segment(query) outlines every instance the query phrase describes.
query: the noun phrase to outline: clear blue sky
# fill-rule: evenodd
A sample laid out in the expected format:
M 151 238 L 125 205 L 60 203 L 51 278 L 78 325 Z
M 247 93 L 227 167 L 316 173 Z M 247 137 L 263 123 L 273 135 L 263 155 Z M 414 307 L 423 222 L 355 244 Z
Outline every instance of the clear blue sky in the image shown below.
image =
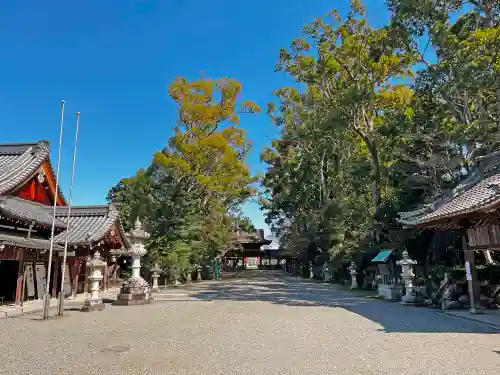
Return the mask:
M 242 81 L 244 99 L 252 99 L 264 109 L 276 88 L 290 83 L 283 74 L 273 72 L 280 48 L 289 46 L 305 24 L 335 8 L 344 13 L 348 7 L 349 0 L 256 0 L 249 2 L 231 0 L 203 1 L 199 0 L 127 1 L 36 1 L 18 0 L 3 3 L 0 15 L 0 47 L 2 54 L 0 61 L 0 142 L 23 142 L 49 139 L 52 145 L 52 161 L 56 163 L 61 99 L 66 100 L 66 116 L 61 171 L 62 191 L 68 196 L 70 179 L 75 112 L 81 111 L 81 124 L 74 195 L 74 204 L 102 204 L 110 187 L 149 164 L 154 153 L 166 144 L 176 117 L 176 107 L 167 94 L 167 86 L 178 74 L 191 79 L 199 77 L 201 71 L 208 77 L 228 76 Z M 254 146 L 249 161 L 253 172 L 263 172 L 266 166 L 260 163 L 259 152 L 277 133 L 266 114 L 253 117 L 244 117 L 241 122 Z M 372 0 L 366 2 L 376 24 L 388 19 L 388 14 L 383 0 Z M 258 227 L 266 227 L 257 204 L 246 204 L 245 211 Z

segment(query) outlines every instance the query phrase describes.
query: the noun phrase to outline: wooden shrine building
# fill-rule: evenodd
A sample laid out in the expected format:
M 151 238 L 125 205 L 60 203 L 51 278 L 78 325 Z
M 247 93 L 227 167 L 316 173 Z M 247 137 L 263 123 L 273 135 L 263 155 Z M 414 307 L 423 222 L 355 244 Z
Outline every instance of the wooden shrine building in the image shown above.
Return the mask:
M 264 238 L 264 229 L 257 229 L 252 232 L 238 231 L 234 235 L 234 239 L 238 246 L 232 251 L 225 255 L 225 259 L 226 267 L 230 269 L 239 267 L 245 269 L 258 269 L 262 267 L 262 258 L 268 256 L 265 250 L 260 249 L 265 245 L 269 245 L 272 241 Z
M 485 252 L 485 257 L 489 258 L 489 251 L 500 251 L 500 153 L 494 153 L 478 159 L 472 168 L 470 176 L 466 179 L 449 194 L 420 209 L 408 212 L 401 212 L 399 221 L 407 226 L 438 230 L 460 229 L 464 231 L 463 244 L 464 255 L 471 305 L 471 312 L 475 312 L 479 305 L 479 285 L 476 267 L 476 252 Z
M 122 230 L 116 208 L 112 205 L 100 206 L 72 207 L 69 228 L 67 220 L 68 206 L 62 194 L 58 194 L 55 220 L 53 216 L 53 206 L 56 188 L 54 175 L 49 155 L 49 142 L 42 141 L 34 143 L 22 143 L 0 144 L 0 298 L 6 302 L 13 302 L 17 305 L 27 299 L 43 298 L 46 285 L 52 221 L 56 227 L 53 248 L 53 259 L 50 292 L 54 299 L 60 291 L 61 279 L 61 262 L 66 238 L 68 242 L 67 265 L 64 290 L 66 296 L 83 291 L 85 280 L 84 262 L 95 250 L 99 250 L 104 259 L 109 259 L 110 253 L 113 249 L 129 249 L 130 245 Z

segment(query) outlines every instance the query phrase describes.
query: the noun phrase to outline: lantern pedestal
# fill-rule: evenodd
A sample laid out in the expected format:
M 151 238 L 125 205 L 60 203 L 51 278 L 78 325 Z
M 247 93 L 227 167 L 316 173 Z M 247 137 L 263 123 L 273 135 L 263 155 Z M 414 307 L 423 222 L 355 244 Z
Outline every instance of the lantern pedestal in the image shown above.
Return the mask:
M 120 292 L 117 297 L 117 300 L 113 302 L 113 305 L 125 306 L 134 305 L 152 304 L 154 301 L 151 294 L 151 289 L 148 283 L 141 277 L 135 279 L 132 277 L 125 281 L 122 286 Z

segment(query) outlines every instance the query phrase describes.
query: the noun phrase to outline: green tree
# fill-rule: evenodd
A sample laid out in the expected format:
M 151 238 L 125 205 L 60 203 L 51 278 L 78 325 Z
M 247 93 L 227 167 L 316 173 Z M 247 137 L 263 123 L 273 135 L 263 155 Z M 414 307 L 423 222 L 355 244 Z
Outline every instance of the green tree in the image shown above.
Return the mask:
M 337 11 L 331 11 L 332 23 L 325 23 L 321 18 L 304 28 L 306 39 L 295 40 L 290 51 L 282 50 L 277 70 L 285 70 L 297 80 L 313 88 L 323 113 L 324 121 L 329 121 L 330 125 L 343 127 L 360 138 L 362 151 L 366 153 L 371 163 L 372 193 L 373 211 L 376 216 L 382 202 L 382 179 L 381 166 L 385 161 L 379 150 L 384 135 L 381 130 L 387 125 L 387 118 L 401 112 L 411 114 L 410 103 L 413 93 L 405 84 L 396 83 L 412 76 L 412 67 L 416 60 L 416 56 L 393 29 L 387 27 L 375 29 L 369 26 L 363 6 L 358 1 L 353 1 L 351 10 L 343 21 Z M 315 48 L 311 54 L 311 42 Z

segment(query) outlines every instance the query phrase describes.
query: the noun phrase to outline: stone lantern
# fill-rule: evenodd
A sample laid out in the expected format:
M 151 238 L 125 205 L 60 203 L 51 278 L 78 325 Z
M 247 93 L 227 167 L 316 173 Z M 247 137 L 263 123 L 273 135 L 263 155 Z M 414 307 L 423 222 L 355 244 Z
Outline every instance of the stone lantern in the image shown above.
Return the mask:
M 102 311 L 105 306 L 103 302 L 99 297 L 99 284 L 103 277 L 103 271 L 106 264 L 101 258 L 99 251 L 96 251 L 93 258 L 87 260 L 86 265 L 88 272 L 88 277 L 90 284 L 90 294 L 85 300 L 84 305 L 80 310 L 88 312 L 95 311 Z
M 323 281 L 326 282 L 330 282 L 333 276 L 329 265 L 326 261 L 323 265 Z
M 202 281 L 202 271 L 203 267 L 202 266 L 198 264 L 196 267 L 197 277 L 197 281 Z
M 417 262 L 409 257 L 407 250 L 404 250 L 402 255 L 403 257 L 402 259 L 396 262 L 396 264 L 402 267 L 402 271 L 401 276 L 403 280 L 405 288 L 405 295 L 403 295 L 401 299 L 403 303 L 414 303 L 416 299 L 413 282 L 415 275 L 413 271 L 413 266 L 417 264 Z
M 151 235 L 142 229 L 142 224 L 138 218 L 137 218 L 134 224 L 134 229 L 126 236 L 130 239 L 131 247 L 127 254 L 132 257 L 132 274 L 130 278 L 123 283 L 114 305 L 136 305 L 153 303 L 154 301 L 151 295 L 151 289 L 148 283 L 140 275 L 140 270 L 141 266 L 140 259 L 146 252 L 144 243 Z
M 309 265 L 309 279 L 311 279 L 311 281 L 314 277 L 314 268 L 312 262 L 310 262 Z
M 152 292 L 159 292 L 159 289 L 158 280 L 160 276 L 161 268 L 159 267 L 157 263 L 156 262 L 154 266 L 151 270 L 152 274 L 151 276 L 152 278 Z
M 355 263 L 353 262 L 352 261 L 349 267 L 349 271 L 351 278 L 351 282 L 350 289 L 356 289 L 358 288 L 357 277 L 357 268 Z

